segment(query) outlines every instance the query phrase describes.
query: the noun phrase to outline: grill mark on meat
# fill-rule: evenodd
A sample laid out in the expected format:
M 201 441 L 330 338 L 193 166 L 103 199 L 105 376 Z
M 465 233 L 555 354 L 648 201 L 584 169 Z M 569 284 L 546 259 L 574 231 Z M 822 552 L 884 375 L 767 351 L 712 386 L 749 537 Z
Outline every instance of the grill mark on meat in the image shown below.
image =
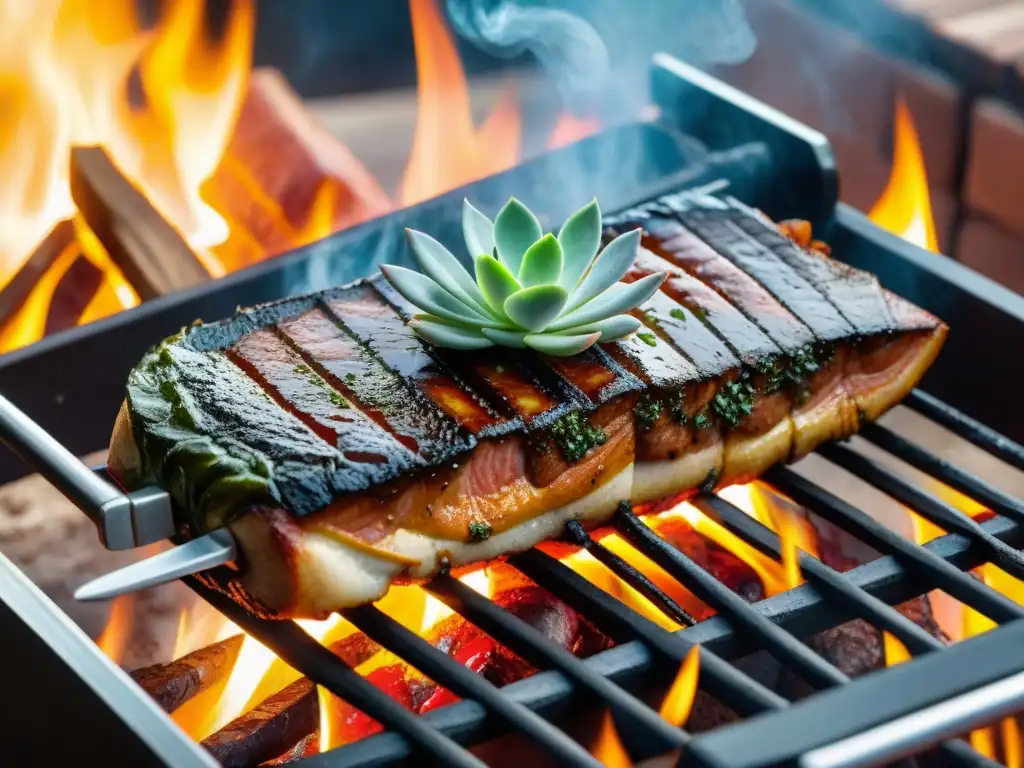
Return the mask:
M 425 344 L 403 320 L 401 316 L 370 286 L 362 286 L 325 298 L 324 306 L 344 328 L 370 349 L 382 363 L 398 376 L 416 387 L 457 425 L 475 435 L 494 435 L 508 431 L 508 421 L 494 411 L 479 395 L 458 379 L 427 351 Z
M 592 403 L 599 406 L 622 394 L 642 389 L 642 382 L 619 364 L 597 345 L 581 354 L 565 357 L 539 356 L 543 363 L 559 377 L 584 395 Z
M 778 231 L 771 222 L 764 220 L 762 216 L 733 198 L 726 200 L 731 209 L 731 222 L 756 242 L 771 251 L 820 292 L 854 328 L 858 333 L 865 336 L 885 332 L 894 328 L 896 324 L 886 304 L 885 293 L 876 277 L 872 274 L 854 269 L 822 254 L 802 248 Z
M 401 443 L 428 462 L 469 449 L 472 444 L 470 438 L 417 389 L 408 384 L 361 345 L 320 308 L 314 308 L 295 317 L 280 321 L 276 328 L 300 355 L 337 389 L 351 396 L 364 412 L 392 434 Z
M 660 290 L 679 304 L 685 323 L 703 323 L 721 339 L 738 359 L 748 366 L 756 366 L 763 358 L 783 355 L 782 350 L 756 325 L 718 293 L 677 266 L 645 249 L 641 249 L 625 280 L 631 281 L 656 272 L 663 271 L 668 273 L 668 277 Z
M 658 291 L 641 308 L 641 317 L 649 328 L 693 363 L 703 377 L 714 377 L 741 366 L 740 362 L 723 342 L 696 317 L 680 319 L 671 313 L 679 308 L 679 304 L 666 294 Z
M 227 351 L 228 358 L 250 377 L 282 407 L 297 417 L 325 441 L 340 451 L 349 460 L 362 463 L 381 464 L 393 461 L 404 468 L 416 465 L 416 458 L 390 434 L 357 407 L 354 400 L 346 397 L 305 363 L 302 357 L 271 331 L 260 329 L 244 336 Z
M 830 301 L 823 294 L 768 247 L 749 235 L 736 224 L 727 204 L 713 198 L 681 195 L 667 201 L 681 223 L 723 256 L 766 289 L 822 341 L 831 342 L 848 338 L 855 333 L 854 328 Z
M 713 290 L 756 325 L 787 354 L 793 354 L 815 341 L 814 334 L 792 313 L 781 304 L 759 283 L 683 226 L 679 221 L 666 215 L 646 215 L 636 222 L 645 228 L 642 245 Z
M 692 362 L 670 345 L 666 344 L 654 351 L 645 342 L 633 335 L 627 338 L 607 345 L 606 349 L 617 361 L 651 386 L 667 390 L 680 390 L 690 383 L 702 379 L 702 374 Z

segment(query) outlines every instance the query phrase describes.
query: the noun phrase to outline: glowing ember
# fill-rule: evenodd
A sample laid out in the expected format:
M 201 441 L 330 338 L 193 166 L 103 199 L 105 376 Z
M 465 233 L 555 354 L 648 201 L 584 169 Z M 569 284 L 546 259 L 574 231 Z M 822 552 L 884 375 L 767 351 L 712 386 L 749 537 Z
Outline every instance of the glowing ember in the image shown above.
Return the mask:
M 633 764 L 619 737 L 611 712 L 607 711 L 603 717 L 598 733 L 591 751 L 595 758 L 607 768 L 630 768 Z
M 132 631 L 135 594 L 129 594 L 115 598 L 112 603 L 107 623 L 103 631 L 96 641 L 100 649 L 115 663 L 121 663 Z
M 682 727 L 688 719 L 693 704 L 697 689 L 699 674 L 699 646 L 694 646 L 687 655 L 661 706 L 659 713 L 663 719 L 676 726 Z
M 911 112 L 903 99 L 898 99 L 895 112 L 894 161 L 888 186 L 869 214 L 872 221 L 888 231 L 932 252 L 938 252 L 939 248 L 933 216 L 927 175 L 918 135 Z
M 474 123 L 470 106 L 468 86 L 457 50 L 434 0 L 409 0 L 417 67 L 417 122 L 411 151 L 399 197 L 402 205 L 410 205 L 483 177 L 512 167 L 520 158 L 520 118 L 514 91 L 506 90 L 486 121 L 478 129 Z

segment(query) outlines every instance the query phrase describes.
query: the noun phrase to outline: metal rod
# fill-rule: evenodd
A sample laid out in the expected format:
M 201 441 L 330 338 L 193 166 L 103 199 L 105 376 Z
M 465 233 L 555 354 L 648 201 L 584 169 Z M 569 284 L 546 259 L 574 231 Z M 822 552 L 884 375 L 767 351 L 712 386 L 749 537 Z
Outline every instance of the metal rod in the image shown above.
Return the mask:
M 1024 578 L 1024 555 L 990 534 L 977 522 L 951 505 L 926 492 L 883 465 L 855 451 L 843 446 L 833 444 L 820 447 L 818 452 L 827 459 L 873 485 L 919 514 L 947 531 L 959 533 L 979 541 L 989 548 L 997 565 L 1018 578 Z
M 994 512 L 1024 524 L 1024 503 L 998 489 L 972 474 L 933 454 L 880 424 L 868 423 L 862 426 L 859 435 L 910 465 L 984 505 Z
M 600 768 L 601 763 L 580 745 L 552 724 L 521 704 L 503 694 L 485 679 L 383 613 L 372 604 L 343 611 L 342 615 L 369 637 L 459 696 L 477 701 L 509 726 L 525 734 L 558 760 L 560 765 Z
M 920 390 L 913 390 L 903 403 L 977 446 L 1018 469 L 1024 471 L 1024 447 L 1004 436 L 982 423 L 964 414 L 936 398 Z
M 601 631 L 618 641 L 637 639 L 664 657 L 677 664 L 682 662 L 695 645 L 679 633 L 671 633 L 625 605 L 549 555 L 536 548 L 509 558 L 509 562 L 536 583 L 585 616 Z M 742 715 L 752 715 L 785 707 L 788 702 L 716 655 L 706 647 L 702 647 L 700 660 L 702 688 Z
M 47 432 L 6 398 L 0 395 L 0 439 L 23 460 L 64 493 L 97 527 L 101 540 L 108 549 L 117 550 L 130 549 L 136 546 L 132 520 L 132 509 L 129 497 L 110 483 L 96 476 L 91 470 Z
M 856 766 L 871 765 L 910 754 L 948 737 L 956 736 L 1014 714 L 1024 708 L 1024 673 L 1020 673 L 891 721 L 871 729 L 808 753 L 799 760 L 800 768 L 852 768 Z
M 579 659 L 553 642 L 518 617 L 504 610 L 477 592 L 447 575 L 442 575 L 428 583 L 425 588 L 444 603 L 528 662 L 538 667 L 557 669 L 582 689 L 604 701 L 617 713 L 640 725 L 665 744 L 663 751 L 686 744 L 690 740 L 687 733 L 663 720 L 655 711 L 608 679 L 594 672 Z
M 812 650 L 751 607 L 748 603 L 683 553 L 661 538 L 641 521 L 632 511 L 620 508 L 614 519 L 615 526 L 631 543 L 704 601 L 716 609 L 740 630 L 754 634 L 769 652 L 780 662 L 792 668 L 815 688 L 826 688 L 848 682 L 847 676 L 831 665 Z
M 851 608 L 856 614 L 897 637 L 907 648 L 909 652 L 915 655 L 943 649 L 944 645 L 893 607 L 850 582 L 847 578 L 810 554 L 799 552 L 798 559 L 800 569 L 816 588 Z M 706 507 L 730 529 L 746 541 L 765 553 L 778 558 L 782 558 L 782 543 L 777 534 L 749 516 L 726 500 L 716 496 L 698 500 L 698 504 Z
M 648 577 L 606 547 L 593 540 L 578 521 L 570 521 L 566 526 L 567 537 L 574 543 L 582 547 L 597 560 L 655 605 L 675 623 L 685 626 L 692 626 L 698 622 L 693 617 L 653 583 Z
M 1024 617 L 1024 608 L 1008 598 L 974 579 L 932 551 L 930 546 L 920 547 L 828 491 L 786 468 L 777 468 L 766 473 L 765 480 L 795 502 L 880 551 L 894 557 L 905 567 L 913 570 L 926 581 L 929 587 L 942 589 L 956 599 L 979 611 L 994 621 L 1001 623 Z
M 232 621 L 276 654 L 290 666 L 381 723 L 386 728 L 400 732 L 418 747 L 424 756 L 428 756 L 441 765 L 469 768 L 485 768 L 484 763 L 417 715 L 407 710 L 391 697 L 368 681 L 292 622 L 261 619 L 254 616 L 230 598 L 205 586 L 192 576 L 183 580 L 190 587 Z

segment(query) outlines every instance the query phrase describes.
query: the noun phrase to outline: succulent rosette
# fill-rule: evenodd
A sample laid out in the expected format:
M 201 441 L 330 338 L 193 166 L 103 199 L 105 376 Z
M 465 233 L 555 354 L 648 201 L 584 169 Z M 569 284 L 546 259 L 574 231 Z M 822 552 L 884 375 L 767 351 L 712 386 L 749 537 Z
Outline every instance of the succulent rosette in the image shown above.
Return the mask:
M 640 230 L 623 233 L 601 249 L 601 214 L 596 199 L 575 213 L 565 223 L 557 235 L 544 234 L 536 216 L 514 197 L 509 200 L 493 221 L 465 200 L 463 211 L 463 235 L 474 262 L 475 280 L 450 251 L 426 233 L 406 230 L 420 271 L 385 264 L 381 270 L 397 291 L 420 310 L 409 323 L 418 335 L 436 346 L 473 351 L 493 346 L 528 348 L 550 355 L 565 356 L 581 353 L 595 343 L 618 340 L 636 331 L 642 323 L 628 313 L 648 300 L 665 280 L 665 273 L 651 274 L 629 284 L 620 282 L 635 259 L 640 242 Z

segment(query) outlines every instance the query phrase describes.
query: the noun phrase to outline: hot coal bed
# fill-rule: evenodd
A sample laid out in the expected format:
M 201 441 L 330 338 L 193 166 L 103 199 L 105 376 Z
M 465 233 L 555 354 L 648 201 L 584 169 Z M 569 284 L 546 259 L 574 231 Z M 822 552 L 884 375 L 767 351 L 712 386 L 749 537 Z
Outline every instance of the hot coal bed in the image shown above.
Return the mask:
M 465 700 L 419 717 L 404 709 L 290 622 L 262 622 L 190 579 L 194 590 L 304 675 L 385 725 L 386 732 L 297 762 L 308 765 L 480 764 L 466 748 L 508 732 L 526 737 L 560 765 L 590 764 L 559 727 L 569 713 L 612 711 L 622 738 L 636 759 L 680 749 L 685 765 L 732 766 L 774 765 L 855 766 L 899 759 L 1024 708 L 1024 609 L 963 572 L 990 561 L 1020 576 L 1018 547 L 1024 544 L 1024 504 L 879 426 L 865 431 L 868 441 L 987 506 L 996 514 L 980 524 L 885 468 L 840 445 L 822 449 L 823 456 L 954 533 L 919 548 L 821 487 L 784 468 L 770 472 L 767 483 L 883 556 L 842 575 L 809 555 L 800 562 L 808 584 L 759 602 L 749 604 L 623 510 L 613 522 L 621 534 L 718 613 L 675 634 L 665 631 L 537 549 L 512 557 L 511 564 L 614 641 L 615 647 L 579 660 L 498 605 L 446 575 L 428 584 L 428 591 L 541 672 L 499 690 L 369 606 L 344 616 L 369 637 Z M 512 190 L 552 226 L 581 204 L 554 180 L 576 176 L 581 194 L 598 196 L 609 212 L 680 189 L 714 184 L 777 219 L 806 218 L 839 258 L 878 275 L 883 285 L 945 319 L 953 329 L 942 356 L 907 405 L 1018 469 L 1024 469 L 1024 413 L 1015 407 L 1015 351 L 1024 341 L 1024 301 L 971 272 L 880 231 L 861 215 L 837 203 L 838 182 L 828 144 L 820 135 L 676 60 L 659 56 L 652 69 L 652 92 L 661 112 L 659 123 L 622 126 L 440 198 L 352 229 L 292 254 L 44 341 L 0 359 L 0 391 L 72 452 L 83 453 L 105 443 L 128 370 L 152 343 L 198 317 L 211 318 L 286 294 L 322 259 L 340 283 L 373 272 L 388 233 L 406 225 L 428 229 L 454 241 L 463 196 L 492 209 Z M 103 764 L 213 765 L 212 757 L 178 731 L 154 702 L 6 560 L 0 559 L 8 707 L 3 722 L 22 764 L 94 761 Z M 799 641 L 856 617 L 901 640 L 915 660 L 850 681 L 846 674 Z M 702 647 L 700 687 L 743 719 L 696 735 L 669 727 L 642 700 L 660 691 L 695 643 Z M 949 648 L 891 606 L 939 588 L 1001 626 Z M 706 495 L 694 503 L 741 539 L 769 556 L 779 553 L 779 537 L 719 496 Z M 751 671 L 761 650 L 806 682 L 808 696 L 792 704 Z M 573 529 L 567 533 L 630 584 L 664 599 L 599 542 Z M 993 765 L 962 741 L 949 740 L 928 754 L 941 765 Z M 25 445 L 25 425 L 3 410 L 0 429 L 8 443 Z M 630 167 L 612 169 L 598 159 L 637 145 L 642 151 Z M 40 454 L 34 468 L 61 484 L 61 468 Z M 5 455 L 0 479 L 11 480 L 24 469 Z M 695 137 L 708 151 L 693 155 L 683 137 Z

